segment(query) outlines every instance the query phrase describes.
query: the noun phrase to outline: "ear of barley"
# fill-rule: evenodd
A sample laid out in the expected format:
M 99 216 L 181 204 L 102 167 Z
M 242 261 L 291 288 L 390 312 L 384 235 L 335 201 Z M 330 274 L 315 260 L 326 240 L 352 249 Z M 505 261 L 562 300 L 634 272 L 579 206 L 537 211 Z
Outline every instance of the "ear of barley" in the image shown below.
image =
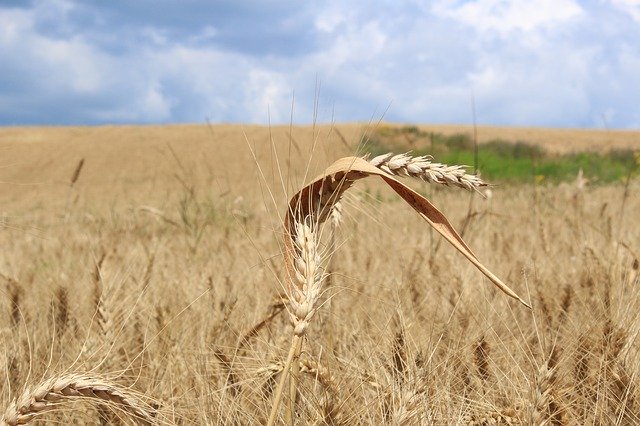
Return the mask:
M 429 156 L 422 156 L 412 157 L 408 153 L 402 154 L 387 153 L 375 157 L 369 161 L 370 164 L 394 176 L 406 176 L 420 179 L 427 182 L 440 184 L 457 186 L 465 189 L 472 190 L 488 185 L 478 176 L 466 173 L 466 166 L 456 165 L 451 166 L 444 164 L 432 162 L 433 157 Z
M 107 403 L 122 410 L 132 417 L 138 424 L 148 425 L 153 422 L 152 409 L 139 401 L 133 393 L 122 387 L 112 382 L 82 374 L 68 374 L 49 379 L 44 381 L 31 390 L 27 389 L 22 396 L 11 403 L 6 410 L 0 422 L 1 426 L 14 426 L 28 423 L 36 417 L 44 413 L 58 408 L 62 403 L 80 399 L 93 400 Z

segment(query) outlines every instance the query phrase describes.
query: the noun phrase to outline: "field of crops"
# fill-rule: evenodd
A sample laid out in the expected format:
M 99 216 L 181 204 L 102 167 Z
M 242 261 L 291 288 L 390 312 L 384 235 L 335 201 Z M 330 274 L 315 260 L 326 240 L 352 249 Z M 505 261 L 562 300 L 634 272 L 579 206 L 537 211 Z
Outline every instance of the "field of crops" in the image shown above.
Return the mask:
M 339 219 L 316 222 L 320 293 L 301 338 L 301 348 L 290 370 L 291 383 L 283 380 L 298 310 L 291 308 L 291 274 L 285 266 L 284 221 L 291 196 L 340 157 L 365 154 L 370 147 L 381 148 L 381 129 L 375 126 L 344 125 L 312 127 L 191 126 L 0 129 L 0 424 L 21 424 L 33 419 L 62 424 L 130 423 L 153 424 L 266 424 L 273 412 L 276 424 L 621 424 L 640 424 L 640 195 L 636 164 L 629 162 L 617 178 L 608 180 L 590 174 L 554 181 L 532 178 L 472 190 L 400 176 L 396 178 L 430 200 L 446 216 L 482 264 L 532 306 L 532 310 L 502 292 L 376 175 L 356 180 L 342 198 Z M 602 149 L 610 133 L 592 132 L 576 149 Z M 639 150 L 638 139 L 624 133 L 615 149 Z M 412 148 L 428 152 L 429 144 L 414 141 Z M 538 142 L 524 134 L 503 139 Z

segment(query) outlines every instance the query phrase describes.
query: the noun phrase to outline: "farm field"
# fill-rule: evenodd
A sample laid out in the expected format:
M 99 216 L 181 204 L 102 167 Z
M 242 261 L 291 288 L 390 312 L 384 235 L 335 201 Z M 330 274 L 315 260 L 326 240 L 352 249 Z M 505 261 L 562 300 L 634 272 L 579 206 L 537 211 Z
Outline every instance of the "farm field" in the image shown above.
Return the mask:
M 0 416 L 7 425 L 28 419 L 19 407 L 43 410 L 36 419 L 63 424 L 129 424 L 267 424 L 291 342 L 292 328 L 287 305 L 282 222 L 291 196 L 338 158 L 367 152 L 365 143 L 379 131 L 373 124 L 308 127 L 214 125 L 27 128 L 0 128 Z M 606 183 L 580 181 L 509 183 L 472 191 L 399 177 L 442 211 L 483 264 L 534 307 L 530 310 L 501 292 L 380 179 L 373 176 L 357 181 L 343 196 L 340 222 L 332 232 L 328 221 L 320 247 L 331 254 L 320 305 L 306 332 L 299 361 L 295 424 L 478 424 L 640 424 L 640 195 L 640 180 L 635 172 L 626 178 Z M 496 138 L 538 144 L 552 153 L 563 154 L 572 150 L 640 149 L 640 132 L 500 128 L 478 127 L 480 144 Z M 420 130 L 448 135 L 473 130 L 459 126 L 419 126 Z M 284 425 L 290 402 L 285 394 L 276 422 Z M 79 393 L 71 402 L 60 396 L 64 389 Z

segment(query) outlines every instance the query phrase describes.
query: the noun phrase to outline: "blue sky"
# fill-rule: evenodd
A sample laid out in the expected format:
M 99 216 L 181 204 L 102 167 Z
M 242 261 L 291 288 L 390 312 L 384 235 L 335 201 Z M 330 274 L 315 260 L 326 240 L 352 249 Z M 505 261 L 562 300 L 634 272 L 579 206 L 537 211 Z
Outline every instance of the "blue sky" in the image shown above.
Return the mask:
M 5 1 L 0 1 L 0 125 L 32 125 L 209 122 L 268 123 L 289 123 L 292 111 L 294 123 L 312 123 L 316 109 L 318 122 L 366 121 L 383 117 L 385 121 L 423 123 L 472 123 L 474 102 L 478 123 L 498 125 L 609 128 L 640 128 L 640 0 L 559 0 L 387 1 L 341 0 L 311 1 L 87 0 Z

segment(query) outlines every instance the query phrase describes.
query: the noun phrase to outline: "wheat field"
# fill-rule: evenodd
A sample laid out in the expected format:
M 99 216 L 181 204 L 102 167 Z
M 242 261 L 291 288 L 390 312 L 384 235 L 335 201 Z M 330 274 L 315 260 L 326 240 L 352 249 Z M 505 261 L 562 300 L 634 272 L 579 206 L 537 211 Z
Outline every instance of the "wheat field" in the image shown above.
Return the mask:
M 0 423 L 120 424 L 266 424 L 293 335 L 287 291 L 282 224 L 290 197 L 339 157 L 364 154 L 371 124 L 308 127 L 176 126 L 0 129 L 0 404 Z M 604 186 L 497 185 L 488 197 L 459 188 L 405 181 L 442 211 L 483 263 L 532 306 L 531 310 L 502 293 L 380 180 L 357 181 L 342 200 L 341 221 L 325 251 L 332 254 L 317 313 L 306 329 L 300 358 L 293 424 L 506 425 L 640 424 L 640 280 L 640 181 L 636 179 Z M 594 132 L 577 145 L 599 150 L 610 134 Z M 285 424 L 287 400 L 277 412 L 277 424 Z M 635 138 L 626 138 L 625 147 L 634 146 Z

